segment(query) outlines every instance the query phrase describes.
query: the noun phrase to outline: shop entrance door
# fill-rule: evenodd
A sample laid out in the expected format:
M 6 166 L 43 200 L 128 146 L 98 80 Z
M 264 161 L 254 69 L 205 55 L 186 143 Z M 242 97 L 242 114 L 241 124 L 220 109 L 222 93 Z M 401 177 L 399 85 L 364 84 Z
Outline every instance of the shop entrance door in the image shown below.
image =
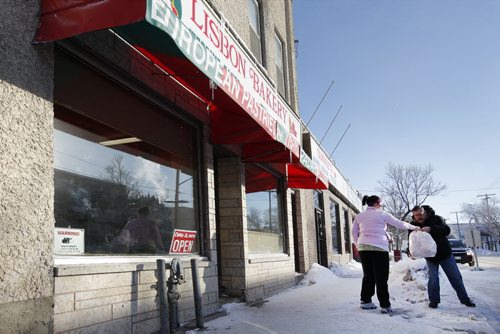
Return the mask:
M 327 247 L 326 234 L 325 225 L 324 214 L 322 210 L 316 208 L 315 211 L 316 235 L 317 249 L 317 253 L 318 263 L 323 266 L 328 267 Z

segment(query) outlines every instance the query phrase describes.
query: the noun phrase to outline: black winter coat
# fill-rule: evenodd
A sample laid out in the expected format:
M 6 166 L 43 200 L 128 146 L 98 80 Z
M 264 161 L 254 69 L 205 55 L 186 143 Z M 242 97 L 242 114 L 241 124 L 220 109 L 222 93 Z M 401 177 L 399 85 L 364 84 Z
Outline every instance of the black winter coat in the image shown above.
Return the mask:
M 441 261 L 445 259 L 451 255 L 451 247 L 447 238 L 450 233 L 450 229 L 441 216 L 435 215 L 431 215 L 422 224 L 418 224 L 416 221 L 412 221 L 411 224 L 417 226 L 421 227 L 430 226 L 430 233 L 432 237 L 436 243 L 437 247 L 437 252 L 435 257 L 425 259 L 429 260 L 433 262 L 437 262 Z

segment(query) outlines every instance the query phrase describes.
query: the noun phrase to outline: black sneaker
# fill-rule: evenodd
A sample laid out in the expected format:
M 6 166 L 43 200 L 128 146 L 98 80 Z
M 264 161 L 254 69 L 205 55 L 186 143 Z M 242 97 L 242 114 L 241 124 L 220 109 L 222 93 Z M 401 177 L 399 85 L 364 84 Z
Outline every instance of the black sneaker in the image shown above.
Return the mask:
M 431 302 L 427 305 L 431 308 L 436 309 L 438 306 L 438 302 Z
M 461 303 L 468 307 L 476 307 L 476 304 L 469 300 L 469 301 L 463 302 Z

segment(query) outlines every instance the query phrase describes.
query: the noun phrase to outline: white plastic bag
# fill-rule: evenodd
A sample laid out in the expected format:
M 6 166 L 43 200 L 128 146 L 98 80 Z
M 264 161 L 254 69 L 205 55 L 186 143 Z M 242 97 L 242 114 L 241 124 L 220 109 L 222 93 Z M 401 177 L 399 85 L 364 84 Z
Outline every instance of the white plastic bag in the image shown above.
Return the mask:
M 437 250 L 437 246 L 431 235 L 429 233 L 421 231 L 413 231 L 409 237 L 409 248 L 411 256 L 415 258 L 420 258 L 435 257 Z

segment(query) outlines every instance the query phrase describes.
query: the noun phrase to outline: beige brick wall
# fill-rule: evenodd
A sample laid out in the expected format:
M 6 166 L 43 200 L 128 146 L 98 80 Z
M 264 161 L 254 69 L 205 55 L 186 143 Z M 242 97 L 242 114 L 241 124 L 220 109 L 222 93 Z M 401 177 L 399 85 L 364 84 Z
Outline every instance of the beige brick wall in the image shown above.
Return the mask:
M 244 166 L 241 162 L 240 158 L 226 158 L 217 160 L 218 176 L 219 223 L 219 235 L 221 243 L 220 255 L 221 259 L 221 283 L 223 292 L 230 296 L 243 297 L 246 286 L 246 267 L 248 239 L 246 232 L 246 218 L 244 178 Z
M 314 211 L 311 210 L 312 202 L 312 190 L 296 190 L 296 207 L 298 239 L 299 257 L 299 265 L 301 273 L 306 273 L 309 269 L 314 260 L 311 260 L 309 248 L 310 247 L 309 243 L 311 236 L 315 240 L 315 229 L 310 231 L 310 225 L 312 220 L 314 224 Z M 309 234 L 313 232 L 312 236 Z
M 111 333 L 150 333 L 160 330 L 159 304 L 157 289 L 157 274 L 154 263 L 140 264 L 116 265 L 77 267 L 60 267 L 55 280 L 54 331 L 60 333 L 91 333 L 105 330 Z M 215 312 L 219 309 L 218 295 L 217 272 L 216 267 L 208 261 L 199 261 L 198 272 L 202 296 L 203 314 L 207 315 Z M 190 262 L 182 261 L 186 281 L 179 286 L 178 290 L 181 295 L 179 302 L 179 319 L 181 323 L 195 318 L 194 303 Z M 137 271 L 138 267 L 145 268 Z
M 308 238 L 306 242 L 306 250 L 305 250 L 308 254 L 308 261 L 305 265 L 306 273 L 313 263 L 318 263 L 317 244 L 316 233 L 317 235 L 316 228 L 314 208 L 313 190 L 308 190 L 305 196 L 303 206 L 304 216 L 304 220 L 303 224 L 307 230 L 307 234 Z
M 293 253 L 293 232 L 291 212 L 291 194 L 290 190 L 286 192 L 287 222 L 287 232 L 290 254 L 253 255 L 248 253 L 248 234 L 245 202 L 246 198 L 244 183 L 244 165 L 239 158 L 226 158 L 218 160 L 218 173 L 219 213 L 220 225 L 219 230 L 221 241 L 221 279 L 223 292 L 231 296 L 239 297 L 248 302 L 252 302 L 276 293 L 295 284 L 295 269 Z

